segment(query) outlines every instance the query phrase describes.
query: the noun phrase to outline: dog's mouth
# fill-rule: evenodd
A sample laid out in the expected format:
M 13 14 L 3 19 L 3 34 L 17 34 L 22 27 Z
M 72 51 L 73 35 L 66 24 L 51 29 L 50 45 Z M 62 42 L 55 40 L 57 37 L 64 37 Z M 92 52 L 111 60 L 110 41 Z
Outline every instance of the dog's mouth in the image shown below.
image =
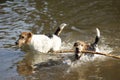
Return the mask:
M 17 40 L 15 43 L 15 45 L 20 48 L 22 47 L 23 46 L 19 44 Z
M 19 43 L 17 40 L 15 43 L 16 47 L 21 48 L 21 49 L 28 48 L 30 46 L 28 45 L 23 43 Z

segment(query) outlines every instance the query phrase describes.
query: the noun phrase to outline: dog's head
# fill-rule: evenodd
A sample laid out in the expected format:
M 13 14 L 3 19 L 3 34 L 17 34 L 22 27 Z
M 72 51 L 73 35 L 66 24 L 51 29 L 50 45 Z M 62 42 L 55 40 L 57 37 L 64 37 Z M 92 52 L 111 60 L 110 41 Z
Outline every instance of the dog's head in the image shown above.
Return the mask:
M 30 32 L 23 32 L 19 35 L 19 39 L 14 43 L 20 47 L 22 47 L 24 45 L 29 44 L 32 37 L 32 33 Z
M 82 41 L 76 41 L 74 44 L 74 48 L 77 48 L 81 51 L 86 49 L 87 45 L 88 44 Z

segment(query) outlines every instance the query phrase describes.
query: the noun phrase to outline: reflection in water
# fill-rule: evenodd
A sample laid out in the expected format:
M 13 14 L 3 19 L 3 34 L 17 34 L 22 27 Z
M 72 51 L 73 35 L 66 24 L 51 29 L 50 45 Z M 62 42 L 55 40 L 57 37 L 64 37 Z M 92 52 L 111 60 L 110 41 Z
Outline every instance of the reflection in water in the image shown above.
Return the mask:
M 27 80 L 28 78 L 29 80 L 31 75 L 33 80 L 34 78 L 39 79 L 46 79 L 44 80 L 51 78 L 49 79 L 58 80 L 67 79 L 72 80 L 81 78 L 79 79 L 91 79 L 89 80 L 94 79 L 102 79 L 101 75 L 100 77 L 99 74 L 100 72 L 101 74 L 101 70 L 98 69 L 101 69 L 101 64 L 103 68 L 105 66 L 102 63 L 106 61 L 107 62 L 104 56 L 100 56 L 96 55 L 96 56 L 92 58 L 85 56 L 83 56 L 80 60 L 73 62 L 74 58 L 73 53 L 71 54 L 66 54 L 68 53 L 62 54 L 46 54 L 38 53 L 30 51 L 28 52 L 27 52 L 23 59 L 24 60 L 19 61 L 17 66 L 17 70 L 20 75 L 22 75 L 26 76 Z M 67 45 L 69 49 L 70 45 L 72 48 L 72 43 L 71 45 L 69 44 L 65 44 L 64 42 L 62 49 L 67 48 Z M 100 48 L 102 52 L 104 52 L 108 50 L 109 51 L 111 51 L 111 49 L 105 49 L 106 47 L 102 48 Z M 106 63 L 112 65 L 114 64 Z M 93 70 L 93 72 L 90 71 Z M 102 47 L 104 46 L 99 46 Z
M 20 61 L 19 60 L 17 67 L 17 72 L 18 70 L 19 74 L 24 75 L 28 75 L 32 74 L 33 70 L 33 68 L 30 63 L 29 63 L 24 60 Z
M 32 74 L 35 70 L 39 70 L 39 68 L 49 67 L 58 65 L 62 64 L 62 62 L 63 56 L 62 56 L 55 54 L 50 54 L 52 53 L 48 54 L 44 54 L 37 52 L 39 53 L 35 52 L 32 51 L 28 53 L 24 56 L 23 60 L 19 61 L 17 67 L 17 72 L 18 70 L 19 74 L 24 75 L 28 75 Z

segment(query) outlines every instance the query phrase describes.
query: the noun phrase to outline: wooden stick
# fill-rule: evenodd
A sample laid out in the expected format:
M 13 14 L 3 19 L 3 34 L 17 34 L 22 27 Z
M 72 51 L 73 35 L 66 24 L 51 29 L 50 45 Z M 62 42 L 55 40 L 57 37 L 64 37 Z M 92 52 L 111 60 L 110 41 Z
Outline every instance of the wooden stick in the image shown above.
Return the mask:
M 118 56 L 106 53 L 97 52 L 93 51 L 89 51 L 85 50 L 86 51 L 82 51 L 80 52 L 85 53 L 96 54 L 103 55 L 108 57 L 117 58 L 115 59 L 120 59 L 120 56 Z M 55 53 L 72 53 L 70 52 L 74 53 L 74 50 L 61 50 L 59 51 L 55 51 Z
M 91 51 L 82 51 L 83 53 L 87 53 L 96 54 L 103 55 L 108 57 L 117 58 L 115 59 L 120 59 L 120 56 L 118 56 L 106 53 L 103 53 Z

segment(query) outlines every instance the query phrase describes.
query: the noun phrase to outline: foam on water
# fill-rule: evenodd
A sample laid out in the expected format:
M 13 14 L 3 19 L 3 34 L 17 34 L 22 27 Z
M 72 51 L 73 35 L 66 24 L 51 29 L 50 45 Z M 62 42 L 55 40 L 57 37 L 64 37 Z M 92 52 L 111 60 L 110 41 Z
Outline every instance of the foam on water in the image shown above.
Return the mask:
M 80 58 L 80 60 L 76 60 L 75 62 L 74 53 L 73 51 L 73 53 L 69 53 L 55 54 L 41 54 L 43 53 L 39 54 L 33 53 L 29 53 L 25 55 L 23 60 L 19 62 L 23 62 L 19 64 L 27 63 L 25 64 L 28 64 L 29 63 L 31 67 L 31 65 L 35 68 L 43 68 L 47 67 L 48 68 L 52 68 L 52 66 L 56 66 L 65 65 L 69 66 L 67 70 L 67 72 L 71 72 L 69 71 L 74 70 L 74 68 L 80 67 L 84 64 L 88 64 L 95 61 L 95 60 L 99 61 L 103 61 L 107 58 L 106 57 L 101 55 L 96 55 L 96 53 L 94 57 L 92 57 L 92 58 L 85 55 Z M 100 50 L 100 52 L 108 53 L 112 52 L 112 48 L 108 47 L 110 46 L 105 45 L 102 45 L 98 46 Z M 70 42 L 72 43 L 68 42 L 69 43 L 64 42 L 63 41 L 61 49 L 64 50 L 68 50 L 73 48 L 73 46 L 74 42 Z M 28 66 L 25 65 L 21 65 L 23 66 L 19 66 L 19 68 L 23 68 Z
M 72 54 L 73 58 L 74 57 L 74 53 L 64 53 L 63 55 L 65 56 L 65 60 L 64 58 L 63 63 L 69 65 L 71 67 L 76 67 L 81 65 L 82 64 L 93 61 L 97 60 L 102 61 L 104 61 L 106 58 L 106 56 L 95 54 L 94 57 L 90 57 L 86 55 L 83 55 L 79 60 L 75 61 L 73 61 L 68 57 L 67 56 Z M 104 45 L 100 45 L 98 46 L 99 50 L 98 52 L 105 53 L 109 54 L 109 53 L 113 51 L 114 50 L 107 45 L 103 44 Z M 73 43 L 67 43 L 69 44 L 63 43 L 63 45 L 62 49 L 71 49 L 73 47 Z

